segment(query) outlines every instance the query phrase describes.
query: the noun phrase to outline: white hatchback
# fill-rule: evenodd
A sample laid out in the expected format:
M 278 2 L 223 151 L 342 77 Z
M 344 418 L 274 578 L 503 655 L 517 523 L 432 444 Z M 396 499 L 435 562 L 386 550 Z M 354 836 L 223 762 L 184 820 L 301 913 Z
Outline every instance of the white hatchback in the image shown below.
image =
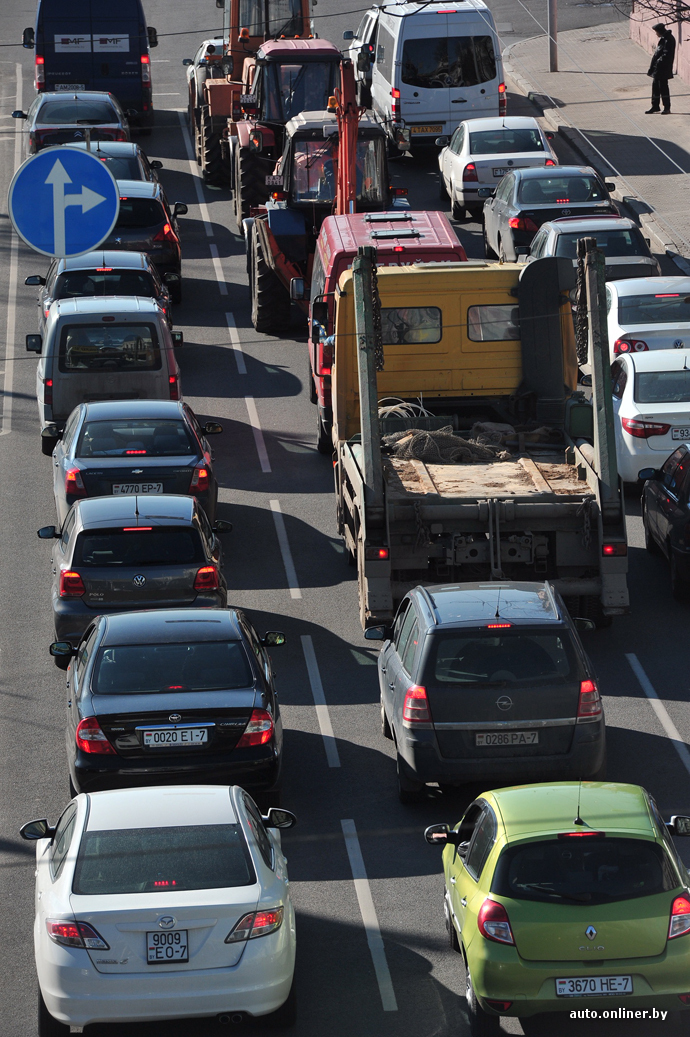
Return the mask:
M 31 821 L 20 830 L 24 838 L 36 841 L 36 909 L 34 941 L 39 987 L 39 1037 L 54 1037 L 95 1022 L 131 1022 L 215 1016 L 225 1022 L 272 1014 L 272 1022 L 286 1028 L 294 1024 L 295 920 L 278 828 L 293 827 L 294 814 L 274 808 L 263 819 L 252 799 L 239 787 L 203 785 L 131 789 L 82 794 L 71 800 L 54 829 L 45 821 Z
M 690 349 L 690 277 L 682 276 L 635 278 L 608 282 L 606 286 L 608 332 L 611 360 L 620 355 L 663 349 Z
M 611 368 L 616 443 L 619 474 L 626 483 L 637 483 L 639 471 L 648 467 L 659 469 L 668 456 L 683 442 L 690 442 L 690 356 L 684 352 L 666 349 L 618 356 Z

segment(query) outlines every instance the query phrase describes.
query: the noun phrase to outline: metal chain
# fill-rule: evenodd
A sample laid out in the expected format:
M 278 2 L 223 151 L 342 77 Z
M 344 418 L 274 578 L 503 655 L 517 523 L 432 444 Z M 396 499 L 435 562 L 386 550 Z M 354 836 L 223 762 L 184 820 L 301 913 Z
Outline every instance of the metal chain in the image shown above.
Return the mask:
M 378 286 L 377 267 L 376 262 L 372 263 L 372 287 L 373 309 L 374 349 L 375 362 L 377 371 L 382 371 L 384 368 L 384 356 L 382 334 L 381 304 Z
M 588 359 L 588 336 L 589 328 L 585 268 L 585 253 L 582 238 L 578 242 L 578 262 L 577 266 L 576 301 L 575 330 L 577 358 L 579 366 L 586 364 Z
M 421 504 L 417 500 L 414 504 L 414 512 L 416 528 L 416 536 L 415 547 L 430 546 L 432 543 L 430 535 L 430 531 L 423 521 L 421 514 Z
M 584 549 L 589 549 L 591 542 L 591 513 L 593 502 L 593 498 L 586 498 L 583 502 L 578 512 L 583 514 L 583 521 L 582 544 Z

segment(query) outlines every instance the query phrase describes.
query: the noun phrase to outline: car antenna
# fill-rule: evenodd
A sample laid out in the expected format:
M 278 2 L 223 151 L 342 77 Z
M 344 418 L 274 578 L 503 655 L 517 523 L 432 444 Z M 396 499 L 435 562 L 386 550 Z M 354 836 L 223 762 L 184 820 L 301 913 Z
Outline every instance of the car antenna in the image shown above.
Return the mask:
M 579 826 L 586 826 L 586 822 L 581 818 L 580 813 L 580 801 L 582 785 L 582 781 L 580 780 L 578 788 L 578 795 L 577 812 L 575 820 L 574 818 L 573 824 Z
M 500 610 L 499 612 L 500 604 L 500 597 L 501 589 L 499 586 L 498 591 L 497 604 L 496 608 L 495 617 L 493 617 L 497 619 L 500 618 Z

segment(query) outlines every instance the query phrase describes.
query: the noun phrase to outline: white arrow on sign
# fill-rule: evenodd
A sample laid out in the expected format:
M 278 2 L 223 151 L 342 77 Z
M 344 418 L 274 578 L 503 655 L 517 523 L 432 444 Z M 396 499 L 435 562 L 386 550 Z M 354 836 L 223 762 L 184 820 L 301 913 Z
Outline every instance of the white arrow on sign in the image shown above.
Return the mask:
M 65 209 L 69 206 L 80 205 L 83 214 L 107 199 L 83 185 L 80 193 L 65 195 L 65 185 L 73 182 L 60 161 L 57 158 L 54 165 L 44 183 L 53 186 L 54 253 L 59 256 L 64 255 L 66 251 L 65 240 Z

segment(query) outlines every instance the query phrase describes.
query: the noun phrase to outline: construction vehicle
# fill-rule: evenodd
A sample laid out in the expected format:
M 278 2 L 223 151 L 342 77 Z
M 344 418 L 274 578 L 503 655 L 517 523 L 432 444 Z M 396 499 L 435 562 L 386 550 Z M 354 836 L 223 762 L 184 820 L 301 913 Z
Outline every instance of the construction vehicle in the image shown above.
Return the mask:
M 404 594 L 415 584 L 474 582 L 496 579 L 549 580 L 564 597 L 572 613 L 607 627 L 613 615 L 628 612 L 626 527 L 621 486 L 617 472 L 601 255 L 601 290 L 596 300 L 588 287 L 593 388 L 592 402 L 577 390 L 577 362 L 568 293 L 576 278 L 571 261 L 553 257 L 527 266 L 473 262 L 378 269 L 376 292 L 373 249 L 361 250 L 351 270 L 342 275 L 336 295 L 335 356 L 332 377 L 334 471 L 338 529 L 351 562 L 357 566 L 361 626 L 389 625 Z

